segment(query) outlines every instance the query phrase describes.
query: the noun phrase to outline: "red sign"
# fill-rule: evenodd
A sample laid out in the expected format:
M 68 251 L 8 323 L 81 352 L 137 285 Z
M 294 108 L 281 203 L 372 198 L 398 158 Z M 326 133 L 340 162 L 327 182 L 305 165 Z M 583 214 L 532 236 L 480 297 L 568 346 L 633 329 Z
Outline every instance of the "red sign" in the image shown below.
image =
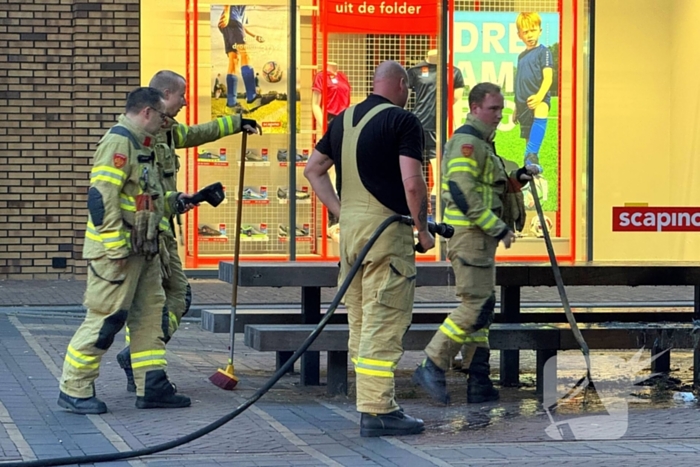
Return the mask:
M 700 207 L 659 207 L 628 206 L 624 207 L 613 207 L 613 231 L 624 232 L 683 232 L 700 231 Z
M 431 35 L 437 34 L 438 24 L 438 9 L 437 0 L 325 0 L 324 4 L 326 17 L 325 25 L 328 33 L 359 33 L 382 34 Z

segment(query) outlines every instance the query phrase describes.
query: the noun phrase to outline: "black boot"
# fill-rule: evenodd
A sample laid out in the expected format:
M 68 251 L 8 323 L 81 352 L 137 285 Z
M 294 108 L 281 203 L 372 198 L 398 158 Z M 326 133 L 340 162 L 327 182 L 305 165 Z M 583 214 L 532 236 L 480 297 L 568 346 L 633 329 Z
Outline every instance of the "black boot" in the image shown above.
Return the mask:
M 467 391 L 467 403 L 481 403 L 499 400 L 499 391 L 495 389 L 490 378 L 490 366 L 489 362 L 490 354 L 490 350 L 485 348 L 477 348 L 475 352 L 469 368 L 469 373 Z
M 127 392 L 136 392 L 136 387 L 134 379 L 131 365 L 130 352 L 130 347 L 126 346 L 122 351 L 117 354 L 117 360 L 119 365 L 124 371 L 126 375 L 127 381 Z
M 191 406 L 191 401 L 189 397 L 182 395 L 176 393 L 176 388 L 168 379 L 164 370 L 154 370 L 146 373 L 145 382 L 145 392 L 144 396 L 137 396 L 135 407 L 142 409 L 153 408 L 179 408 Z
M 72 397 L 61 391 L 57 402 L 59 406 L 68 410 L 71 412 L 79 414 L 102 414 L 108 412 L 106 404 L 94 395 L 94 388 L 93 390 L 93 396 L 88 398 L 80 398 Z
M 362 437 L 398 436 L 418 434 L 424 432 L 424 425 L 423 420 L 414 418 L 406 414 L 401 410 L 397 410 L 387 414 L 377 414 L 377 415 L 362 413 L 361 418 L 361 428 L 360 433 Z
M 437 401 L 449 405 L 450 399 L 446 386 L 445 371 L 434 364 L 430 358 L 426 358 L 424 361 L 415 371 L 412 378 L 413 383 L 421 386 L 428 392 L 431 397 Z

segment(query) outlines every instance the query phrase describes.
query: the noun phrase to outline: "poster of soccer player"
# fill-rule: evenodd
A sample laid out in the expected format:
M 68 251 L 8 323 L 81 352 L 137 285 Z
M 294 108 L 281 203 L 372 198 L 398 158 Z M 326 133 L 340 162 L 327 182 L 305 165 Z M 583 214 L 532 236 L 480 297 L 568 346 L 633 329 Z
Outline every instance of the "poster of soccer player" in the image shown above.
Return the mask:
M 545 211 L 553 212 L 558 210 L 559 132 L 559 40 L 560 22 L 558 13 L 519 12 L 514 13 L 494 12 L 454 12 L 455 27 L 453 39 L 454 63 L 462 72 L 466 86 L 464 97 L 465 116 L 468 109 L 466 98 L 469 89 L 479 82 L 487 81 L 500 85 L 506 101 L 502 121 L 495 140 L 499 155 L 521 166 L 525 164 L 538 164 L 543 171 L 537 180 L 538 191 Z M 534 210 L 534 201 L 528 189 L 524 192 L 526 208 Z
M 238 5 L 211 5 L 211 48 L 212 118 L 241 112 L 245 117 L 254 119 L 262 125 L 265 133 L 286 133 L 288 114 L 287 78 L 288 64 L 288 9 L 282 6 Z

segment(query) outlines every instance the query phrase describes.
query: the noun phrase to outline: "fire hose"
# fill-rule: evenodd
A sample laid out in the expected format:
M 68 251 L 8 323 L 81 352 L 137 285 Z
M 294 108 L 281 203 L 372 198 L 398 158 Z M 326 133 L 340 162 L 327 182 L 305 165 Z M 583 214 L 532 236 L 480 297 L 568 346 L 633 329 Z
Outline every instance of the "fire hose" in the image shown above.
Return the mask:
M 271 378 L 248 399 L 232 411 L 198 430 L 168 442 L 136 450 L 122 452 L 43 459 L 24 462 L 1 463 L 3 467 L 44 467 L 77 464 L 88 464 L 114 461 L 145 456 L 169 450 L 188 443 L 208 434 L 221 427 L 235 418 L 254 404 L 269 391 L 290 369 L 321 333 L 333 315 L 371 248 L 379 237 L 389 225 L 395 222 L 399 222 L 409 225 L 414 225 L 411 217 L 396 214 L 391 216 L 384 221 L 378 227 L 360 252 L 357 259 L 343 282 L 324 316 L 315 329 L 287 361 L 275 372 Z M 448 238 L 452 237 L 454 230 L 452 226 L 445 224 L 428 223 L 430 232 Z M 416 250 L 421 251 L 418 244 Z

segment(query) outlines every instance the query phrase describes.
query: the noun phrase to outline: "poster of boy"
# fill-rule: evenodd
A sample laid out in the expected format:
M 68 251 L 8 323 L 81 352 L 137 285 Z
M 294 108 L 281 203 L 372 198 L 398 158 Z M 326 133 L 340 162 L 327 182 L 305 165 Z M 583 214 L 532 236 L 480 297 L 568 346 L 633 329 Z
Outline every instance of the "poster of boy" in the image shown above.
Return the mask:
M 540 165 L 544 173 L 536 180 L 545 212 L 554 212 L 558 210 L 559 137 L 559 98 L 558 94 L 560 17 L 558 13 L 513 12 L 455 12 L 455 24 L 453 40 L 454 63 L 462 72 L 466 86 L 465 93 L 479 82 L 488 81 L 500 85 L 506 101 L 503 121 L 499 127 L 495 141 L 500 155 L 520 166 L 523 162 Z M 534 209 L 534 201 L 527 190 L 525 196 L 528 207 Z M 465 118 L 468 106 L 465 98 L 464 105 Z

